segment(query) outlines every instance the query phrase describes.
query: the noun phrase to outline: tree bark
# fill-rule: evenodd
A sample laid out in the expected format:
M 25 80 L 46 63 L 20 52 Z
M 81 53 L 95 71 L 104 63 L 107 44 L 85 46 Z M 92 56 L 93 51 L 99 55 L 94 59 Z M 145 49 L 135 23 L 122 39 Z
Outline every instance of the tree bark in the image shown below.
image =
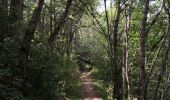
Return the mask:
M 50 0 L 50 32 L 49 37 L 52 33 L 53 29 L 53 16 L 52 18 L 53 14 L 53 3 L 52 5 L 53 1 L 54 0 Z
M 6 36 L 7 32 L 7 22 L 8 18 L 7 20 L 8 16 L 8 5 L 7 7 L 8 3 L 8 0 L 0 0 L 0 42 L 3 42 L 3 40 Z
M 162 65 L 161 66 L 162 68 L 157 80 L 157 83 L 154 94 L 154 100 L 158 100 L 161 98 L 158 98 L 158 92 L 160 85 L 162 81 L 162 79 L 165 74 L 166 66 L 167 66 L 167 62 L 169 57 L 167 56 L 169 56 L 170 44 L 170 10 L 168 9 L 170 6 L 170 2 L 167 3 L 168 5 L 167 9 L 165 6 L 165 10 L 167 14 L 168 18 L 168 28 L 167 32 L 168 36 L 168 42 L 167 46 L 165 50 L 164 57 L 162 60 Z
M 125 87 L 124 85 L 125 92 L 124 90 L 125 93 L 124 94 L 125 100 L 130 100 L 130 88 L 129 83 L 128 68 L 128 38 L 131 26 L 131 16 L 132 4 L 132 0 L 129 0 L 129 6 L 126 7 L 126 1 L 124 1 L 125 9 L 125 18 L 126 16 L 125 20 L 126 18 L 125 27 L 125 37 L 124 44 L 125 42 L 124 51 L 124 69 L 123 74 L 124 72 L 123 76 L 124 74 L 124 79 L 122 80 L 126 81 L 124 83 Z
M 140 70 L 140 80 L 141 90 L 141 94 L 142 100 L 147 100 L 147 94 L 146 81 L 146 77 L 145 62 L 145 55 L 146 41 L 148 33 L 147 32 L 147 16 L 149 9 L 149 0 L 144 0 L 143 2 L 143 6 L 144 6 L 143 10 L 142 14 L 143 13 L 141 22 L 140 31 L 140 64 L 139 62 Z
M 120 17 L 121 11 L 121 0 L 118 0 L 116 1 L 117 5 L 116 3 L 117 7 L 116 7 L 117 9 L 116 14 L 116 18 L 113 23 L 113 45 L 112 43 L 113 47 L 113 77 L 112 75 L 113 79 L 114 87 L 113 94 L 113 98 L 116 98 L 118 100 L 123 100 L 123 85 L 122 81 L 123 83 L 122 71 L 122 67 L 119 63 L 118 65 L 118 54 L 117 49 L 118 49 L 117 45 L 118 45 L 117 39 L 118 35 L 118 29 Z
M 9 17 L 9 21 L 8 19 L 9 25 L 9 29 L 10 37 L 13 36 L 11 37 L 16 36 L 14 37 L 18 38 L 21 32 L 21 23 L 23 15 L 22 11 L 23 13 L 23 4 L 24 0 L 11 0 L 10 10 Z
M 19 75 L 24 75 L 20 72 L 23 71 L 25 70 L 24 66 L 25 67 L 27 60 L 29 52 L 31 40 L 32 39 L 37 26 L 37 24 L 39 20 L 42 9 L 44 4 L 44 0 L 37 0 L 37 6 L 34 11 L 32 15 L 32 17 L 27 28 L 25 32 L 25 34 L 22 45 L 21 46 L 20 51 L 19 62 L 18 67 L 20 71 L 19 70 Z
M 10 17 L 9 15 L 11 23 L 14 23 L 21 20 L 22 17 L 23 5 L 24 0 L 11 0 L 10 11 Z
M 67 2 L 65 10 L 63 14 L 60 18 L 58 24 L 55 26 L 54 31 L 51 35 L 49 39 L 48 40 L 50 46 L 53 47 L 53 43 L 56 38 L 56 37 L 59 33 L 60 31 L 63 27 L 66 22 L 66 19 L 69 13 L 70 8 L 72 4 L 72 1 L 74 0 L 67 0 Z

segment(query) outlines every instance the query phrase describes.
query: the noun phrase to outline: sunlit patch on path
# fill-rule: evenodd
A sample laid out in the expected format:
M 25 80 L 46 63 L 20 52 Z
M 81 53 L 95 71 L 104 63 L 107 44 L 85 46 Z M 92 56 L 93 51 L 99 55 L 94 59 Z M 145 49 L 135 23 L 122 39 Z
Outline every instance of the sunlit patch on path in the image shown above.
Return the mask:
M 84 98 L 84 100 L 103 100 L 100 98 Z

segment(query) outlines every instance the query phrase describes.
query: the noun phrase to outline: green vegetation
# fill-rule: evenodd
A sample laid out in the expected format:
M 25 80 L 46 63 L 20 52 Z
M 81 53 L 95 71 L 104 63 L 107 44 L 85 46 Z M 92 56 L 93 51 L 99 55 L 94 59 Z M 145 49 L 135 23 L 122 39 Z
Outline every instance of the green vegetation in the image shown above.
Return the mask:
M 98 92 L 103 100 L 169 100 L 170 96 L 170 45 L 170 0 L 0 0 L 0 100 L 81 100 L 87 98 L 89 94 L 86 93 L 87 97 L 83 97 L 82 92 L 85 87 L 83 88 L 81 76 L 85 73 L 90 72 L 90 78 L 93 82 L 88 84 L 94 84 L 94 91 Z

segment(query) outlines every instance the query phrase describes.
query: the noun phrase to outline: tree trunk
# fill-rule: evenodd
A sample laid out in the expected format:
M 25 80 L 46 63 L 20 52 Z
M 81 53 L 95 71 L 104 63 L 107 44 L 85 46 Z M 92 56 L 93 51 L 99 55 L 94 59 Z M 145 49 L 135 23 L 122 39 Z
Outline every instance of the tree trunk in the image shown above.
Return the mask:
M 118 45 L 117 39 L 118 35 L 118 29 L 120 17 L 121 11 L 121 0 L 117 0 L 117 4 L 116 19 L 114 20 L 113 33 L 113 77 L 112 75 L 114 84 L 113 96 L 114 94 L 113 98 L 116 98 L 118 100 L 123 100 L 123 85 L 122 81 L 123 83 L 122 71 L 122 67 L 119 63 L 118 65 L 118 54 L 117 49 L 118 49 L 117 45 Z
M 132 0 L 129 0 L 129 5 L 127 8 L 125 3 L 124 4 L 126 8 L 125 9 L 125 18 L 126 16 L 125 20 L 126 18 L 125 27 L 125 37 L 124 44 L 125 42 L 124 51 L 124 65 L 123 63 L 124 67 L 124 71 L 123 74 L 124 72 L 123 76 L 124 74 L 124 79 L 122 80 L 126 81 L 124 83 L 125 87 L 124 85 L 125 92 L 124 90 L 125 94 L 124 92 L 125 98 L 125 100 L 130 100 L 130 92 L 129 94 L 130 90 L 129 82 L 128 69 L 128 37 L 130 30 L 131 24 L 130 19 L 131 21 L 131 16 L 132 4 Z M 123 1 L 125 2 L 126 2 L 127 1 Z
M 7 32 L 7 25 L 8 11 L 8 5 L 7 7 L 8 3 L 8 0 L 0 0 L 0 42 L 3 42 L 3 40 L 6 36 Z
M 60 18 L 58 24 L 55 26 L 54 31 L 51 35 L 49 39 L 48 40 L 50 46 L 53 47 L 53 43 L 56 38 L 56 37 L 59 33 L 60 31 L 63 27 L 66 22 L 66 19 L 69 13 L 70 8 L 72 4 L 72 1 L 74 0 L 67 0 L 67 2 L 65 10 L 63 14 Z
M 53 14 L 53 3 L 52 5 L 53 1 L 54 0 L 50 0 L 50 32 L 49 37 L 52 33 L 53 29 L 53 21 L 52 23 L 53 20 L 53 16 L 52 18 Z
M 168 36 L 168 42 L 167 46 L 165 50 L 164 57 L 162 60 L 162 65 L 161 66 L 162 68 L 158 77 L 157 82 L 157 83 L 154 94 L 154 100 L 158 100 L 161 98 L 158 98 L 158 92 L 160 85 L 162 81 L 162 79 L 165 74 L 165 72 L 167 64 L 169 54 L 170 46 L 170 10 L 168 9 L 170 6 L 170 2 L 168 2 L 168 8 L 165 7 L 165 10 L 167 14 L 168 18 L 168 25 L 169 23 L 167 32 Z
M 21 20 L 22 17 L 23 5 L 24 0 L 11 0 L 10 11 L 10 17 L 9 15 L 11 23 L 14 23 Z
M 15 36 L 17 38 L 20 36 L 21 32 L 21 24 L 23 13 L 22 14 L 23 8 L 23 4 L 24 0 L 11 0 L 10 10 L 9 19 L 9 30 L 10 36 L 13 36 L 11 37 Z
M 44 0 L 37 0 L 37 6 L 34 11 L 32 15 L 32 17 L 30 21 L 27 29 L 26 30 L 22 45 L 20 49 L 20 51 L 19 62 L 18 67 L 20 71 L 19 70 L 19 75 L 25 75 L 20 72 L 24 71 L 24 68 L 26 64 L 29 52 L 29 51 L 31 40 L 32 39 L 37 26 L 37 24 L 39 20 L 42 9 L 44 4 Z
M 143 3 L 144 7 L 143 9 L 143 13 L 141 22 L 140 31 L 140 64 L 139 62 L 140 70 L 140 80 L 141 90 L 141 94 L 142 100 L 147 100 L 147 94 L 146 81 L 146 77 L 145 62 L 145 54 L 146 42 L 145 44 L 147 37 L 148 33 L 147 32 L 147 28 L 146 30 L 147 26 L 147 16 L 149 9 L 149 0 L 144 0 Z

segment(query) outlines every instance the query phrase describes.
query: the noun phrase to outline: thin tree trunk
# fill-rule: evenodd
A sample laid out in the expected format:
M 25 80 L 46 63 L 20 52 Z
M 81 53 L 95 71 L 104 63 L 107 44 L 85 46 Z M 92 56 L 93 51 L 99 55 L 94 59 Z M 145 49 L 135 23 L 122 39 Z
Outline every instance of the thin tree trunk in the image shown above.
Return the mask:
M 52 5 L 53 1 L 54 0 L 50 0 L 50 32 L 49 37 L 52 33 L 53 31 L 53 21 L 52 23 L 53 19 L 53 3 Z
M 118 65 L 118 55 L 117 51 L 118 47 L 117 48 L 118 43 L 117 41 L 118 33 L 118 29 L 120 17 L 121 11 L 121 0 L 117 0 L 117 2 L 116 0 L 117 4 L 116 19 L 114 20 L 113 29 L 113 63 L 114 61 L 113 66 L 113 77 L 112 75 L 114 84 L 113 96 L 114 94 L 113 98 L 116 98 L 118 100 L 123 100 L 123 88 L 122 84 L 123 86 L 122 81 L 122 65 L 121 67 L 119 63 Z
M 24 74 L 20 73 L 26 69 L 24 68 L 26 64 L 29 52 L 31 40 L 32 40 L 33 36 L 37 26 L 37 24 L 39 20 L 42 9 L 44 4 L 44 0 L 37 0 L 37 6 L 34 11 L 32 15 L 32 17 L 26 30 L 22 45 L 21 44 L 20 53 L 19 62 L 18 67 L 20 71 L 19 70 L 19 75 L 24 75 Z
M 110 62 L 112 71 L 111 70 L 111 75 L 113 78 L 112 82 L 114 83 L 113 98 L 113 99 L 116 98 L 118 100 L 123 100 L 124 95 L 123 92 L 124 91 L 123 87 L 124 83 L 123 82 L 122 67 L 119 66 L 117 60 L 118 60 L 117 47 L 117 40 L 118 28 L 120 16 L 121 11 L 120 4 L 120 0 L 119 0 L 116 2 L 117 6 L 116 19 L 112 22 L 114 23 L 113 26 L 114 24 L 113 29 L 113 34 L 111 34 L 110 29 L 110 27 L 108 15 L 106 7 L 106 0 L 104 0 L 105 7 L 105 11 L 107 24 L 107 31 L 108 39 L 107 37 L 108 42 L 109 54 L 110 58 Z M 113 35 L 113 40 L 111 39 L 111 35 Z
M 8 5 L 8 0 L 0 0 L 0 42 L 3 42 L 3 39 L 6 37 L 7 31 L 8 22 L 7 24 L 8 19 L 7 21 L 8 15 L 8 8 L 7 3 Z
M 113 42 L 111 38 L 111 33 L 110 29 L 111 25 L 109 22 L 109 18 L 107 9 L 106 0 L 104 0 L 105 11 L 105 15 L 107 24 L 107 34 L 105 35 L 107 42 L 108 51 L 108 55 L 110 59 L 110 63 L 111 67 L 110 76 L 113 76 L 113 67 L 114 63 L 113 60 L 114 62 L 113 57 L 113 47 L 112 43 L 113 45 L 112 41 Z M 111 11 L 111 13 L 112 13 L 112 12 Z M 111 15 L 111 17 L 112 17 L 112 16 Z M 111 20 L 111 19 L 110 18 L 110 20 Z M 113 80 L 112 79 L 112 81 L 113 81 Z
M 140 64 L 139 62 L 140 70 L 140 80 L 141 90 L 141 94 L 142 100 L 147 100 L 147 94 L 146 81 L 146 77 L 145 62 L 145 55 L 146 41 L 148 33 L 147 32 L 147 16 L 149 9 L 149 0 L 144 0 L 143 3 L 144 7 L 143 9 L 143 13 L 141 22 L 140 35 Z
M 23 13 L 22 14 L 23 10 L 23 4 L 24 0 L 11 0 L 10 11 L 9 18 L 9 22 L 8 20 L 9 24 L 9 28 L 10 36 L 13 36 L 11 37 L 15 36 L 17 38 L 20 36 L 21 32 L 21 24 Z
M 128 69 L 128 37 L 130 30 L 131 24 L 130 19 L 131 21 L 131 13 L 132 5 L 132 1 L 130 0 L 129 3 L 129 5 L 127 9 L 128 13 L 127 13 L 125 8 L 125 15 L 126 19 L 125 26 L 125 40 L 124 55 L 124 71 L 125 85 L 125 100 L 130 100 L 130 92 L 129 94 L 130 88 L 129 84 Z M 126 2 L 125 0 L 124 2 Z
M 165 73 L 167 63 L 169 54 L 170 46 L 170 10 L 168 9 L 170 6 L 170 2 L 168 2 L 168 8 L 164 10 L 167 12 L 168 18 L 168 25 L 169 23 L 168 28 L 168 32 L 167 30 L 168 38 L 168 44 L 166 50 L 165 48 L 164 58 L 162 60 L 162 66 L 161 64 L 162 69 L 159 75 L 157 80 L 157 84 L 155 90 L 154 96 L 154 100 L 158 100 L 161 98 L 158 98 L 158 92 L 160 85 L 160 84 Z
M 168 88 L 168 83 L 170 80 L 170 74 L 168 74 L 166 83 L 165 84 L 164 90 L 162 91 L 161 95 L 161 99 L 159 100 L 163 100 L 163 98 Z
M 10 19 L 11 23 L 14 23 L 21 20 L 22 17 L 23 5 L 24 0 L 11 0 L 10 11 L 10 16 L 9 16 L 11 20 Z
M 167 36 L 165 33 L 162 40 L 161 38 L 161 42 L 159 47 L 157 51 L 153 60 L 152 59 L 151 67 L 148 73 L 147 81 L 146 86 L 148 87 L 150 79 L 152 78 L 152 74 L 155 67 L 155 64 L 158 58 L 162 48 L 165 41 L 165 37 Z
M 72 4 L 72 1 L 74 0 L 67 0 L 67 2 L 65 10 L 63 14 L 60 18 L 58 24 L 55 26 L 54 31 L 51 35 L 49 39 L 48 40 L 50 46 L 53 47 L 53 43 L 56 38 L 56 37 L 59 33 L 60 31 L 63 27 L 66 22 L 66 19 L 69 13 L 70 8 Z

